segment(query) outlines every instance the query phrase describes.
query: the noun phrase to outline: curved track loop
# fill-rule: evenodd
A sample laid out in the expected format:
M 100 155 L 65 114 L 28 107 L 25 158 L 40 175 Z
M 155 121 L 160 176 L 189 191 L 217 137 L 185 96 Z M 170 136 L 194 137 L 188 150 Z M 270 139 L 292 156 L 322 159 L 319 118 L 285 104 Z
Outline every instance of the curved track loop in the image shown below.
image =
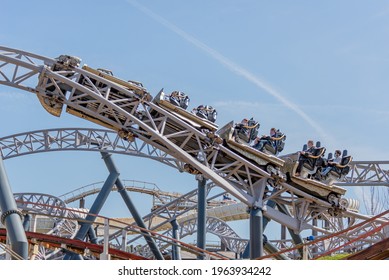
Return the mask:
M 66 209 L 66 204 L 60 199 L 54 196 L 40 193 L 15 193 L 14 195 L 17 206 L 22 212 L 31 216 L 30 230 L 39 227 L 37 224 L 39 220 L 44 222 L 46 228 L 42 228 L 39 230 L 44 231 L 45 234 L 59 237 L 72 238 L 75 236 L 78 225 L 77 221 L 72 218 L 75 218 L 74 213 Z M 59 250 L 51 250 L 39 245 L 38 251 L 34 255 L 34 259 L 52 259 Z

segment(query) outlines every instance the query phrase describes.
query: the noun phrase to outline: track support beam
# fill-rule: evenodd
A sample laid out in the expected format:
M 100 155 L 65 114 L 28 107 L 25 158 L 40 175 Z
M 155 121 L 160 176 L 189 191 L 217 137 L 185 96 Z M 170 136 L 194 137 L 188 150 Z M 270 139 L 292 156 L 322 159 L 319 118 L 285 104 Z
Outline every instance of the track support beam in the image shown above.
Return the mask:
M 197 235 L 197 247 L 201 249 L 205 250 L 206 244 L 205 245 L 206 239 L 206 200 L 207 192 L 206 179 L 201 175 L 197 175 L 196 178 L 198 181 L 198 206 Z M 205 255 L 198 255 L 197 259 L 205 259 Z
M 1 155 L 0 157 L 0 208 L 2 212 L 1 221 L 5 226 L 7 230 L 7 235 L 10 241 L 12 250 L 25 260 L 28 258 L 28 244 L 27 239 L 22 222 L 21 218 L 21 214 L 18 209 L 11 189 Z
M 180 244 L 174 243 L 172 246 L 172 259 L 175 260 L 181 260 L 181 249 L 179 245 Z M 179 240 L 180 239 L 179 232 L 179 225 L 176 219 L 175 219 L 170 222 L 172 226 L 172 235 L 175 240 Z

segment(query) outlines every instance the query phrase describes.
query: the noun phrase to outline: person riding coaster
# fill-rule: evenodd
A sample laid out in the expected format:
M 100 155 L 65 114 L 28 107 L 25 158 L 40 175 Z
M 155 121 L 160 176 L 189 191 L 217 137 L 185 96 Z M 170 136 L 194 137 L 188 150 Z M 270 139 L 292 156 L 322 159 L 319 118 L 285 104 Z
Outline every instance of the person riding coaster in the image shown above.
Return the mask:
M 346 151 L 344 151 L 341 159 L 339 163 L 337 163 L 331 164 L 331 157 L 325 161 L 322 168 L 318 170 L 314 178 L 326 184 L 331 185 L 336 182 L 342 181 L 349 172 L 350 170 L 350 166 L 349 166 L 352 160 L 352 156 L 348 156 Z M 323 172 L 323 170 L 328 169 L 326 168 L 330 169 L 326 172 Z
M 252 162 L 255 162 L 258 167 L 269 173 L 278 174 L 279 167 L 283 166 L 284 162 L 283 160 L 273 155 L 266 153 L 260 151 L 254 148 L 250 145 L 253 140 L 257 138 L 258 130 L 260 126 L 259 122 L 255 121 L 253 118 L 249 119 L 244 118 L 240 123 L 229 122 L 215 133 L 220 136 L 221 139 L 223 139 L 223 144 L 231 150 L 238 153 L 244 157 Z
M 169 102 L 184 109 L 186 109 L 188 108 L 190 99 L 189 98 L 186 94 L 180 91 L 173 91 L 168 97 Z
M 236 142 L 240 143 L 249 144 L 254 140 L 257 138 L 258 132 L 260 126 L 259 122 L 255 121 L 252 117 L 250 120 L 244 119 L 243 118 L 242 122 L 235 125 L 234 130 L 233 136 Z
M 319 141 L 315 147 L 310 139 L 308 147 L 304 147 L 302 151 L 297 152 L 281 156 L 285 163 L 281 170 L 287 176 L 287 183 L 298 189 L 299 189 L 318 198 L 325 200 L 337 206 L 342 206 L 344 202 L 342 196 L 346 193 L 346 189 L 315 179 L 316 174 L 321 172 L 321 168 L 324 160 L 323 158 L 326 148 L 321 146 Z
M 253 146 L 252 147 L 264 153 L 277 156 L 279 152 L 283 151 L 285 145 L 286 135 L 282 133 L 279 129 L 271 128 L 270 133 L 270 135 L 265 135 L 259 138 L 259 137 L 256 138 Z
M 318 148 L 314 148 L 312 154 L 308 154 L 304 156 L 300 156 L 300 157 L 299 161 L 303 161 L 300 177 L 305 178 L 313 178 L 313 177 L 319 169 L 319 168 L 322 164 L 322 157 L 327 149 L 324 147 L 316 147 Z
M 191 111 L 193 112 L 192 113 L 201 118 L 208 120 L 212 122 L 215 122 L 217 117 L 217 111 L 212 106 L 206 105 L 201 105 Z

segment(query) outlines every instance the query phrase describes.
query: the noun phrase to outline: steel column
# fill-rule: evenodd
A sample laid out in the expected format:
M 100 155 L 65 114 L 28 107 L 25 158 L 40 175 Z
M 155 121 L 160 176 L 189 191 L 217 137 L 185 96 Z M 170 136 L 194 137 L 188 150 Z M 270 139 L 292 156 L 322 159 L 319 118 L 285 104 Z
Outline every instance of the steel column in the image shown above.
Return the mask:
M 263 242 L 264 220 L 263 211 L 265 206 L 263 204 L 263 199 L 264 195 L 267 185 L 267 178 L 262 178 L 256 182 L 253 186 L 252 190 L 252 194 L 254 198 L 254 203 L 249 207 L 250 231 L 250 244 L 249 249 L 250 255 L 250 259 L 255 259 L 259 257 L 263 256 Z M 269 202 L 271 207 L 273 202 Z
M 22 222 L 21 218 L 21 214 L 18 209 L 11 189 L 1 155 L 0 158 L 0 208 L 2 212 L 1 221 L 5 226 L 7 230 L 7 235 L 10 241 L 12 250 L 19 255 L 24 259 L 28 259 L 28 244 L 27 239 Z
M 201 249 L 205 249 L 206 245 L 205 243 L 206 241 L 206 204 L 207 206 L 206 199 L 207 194 L 206 179 L 201 175 L 197 175 L 196 178 L 198 181 L 198 205 L 197 209 L 198 213 L 197 224 L 197 247 Z M 205 255 L 198 255 L 197 259 L 205 259 Z
M 175 260 L 181 260 L 181 249 L 175 241 L 172 246 L 172 259 Z M 175 219 L 170 222 L 172 226 L 172 235 L 175 240 L 179 240 L 180 239 L 179 232 L 179 225 L 176 220 L 177 219 Z
M 251 207 L 250 210 L 250 259 L 255 259 L 259 257 L 263 256 L 263 217 L 262 208 L 258 207 Z

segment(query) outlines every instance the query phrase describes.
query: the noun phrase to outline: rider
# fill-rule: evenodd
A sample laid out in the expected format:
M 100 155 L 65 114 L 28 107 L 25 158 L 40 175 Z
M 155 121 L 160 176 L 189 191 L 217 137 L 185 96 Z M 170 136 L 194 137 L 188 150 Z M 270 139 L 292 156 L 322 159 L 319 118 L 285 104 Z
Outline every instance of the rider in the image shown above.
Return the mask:
M 309 161 L 309 157 L 308 156 L 312 154 L 315 148 L 314 145 L 314 141 L 312 140 L 308 140 L 307 143 L 307 147 L 305 150 L 300 152 L 300 154 L 298 166 L 296 170 L 295 176 L 297 177 L 301 175 L 300 174 L 302 167 L 305 162 Z
M 341 152 L 340 150 L 336 150 L 334 154 L 334 159 L 328 161 L 327 166 L 321 173 L 322 176 L 326 176 L 334 167 L 335 165 L 340 163 L 342 159 L 341 156 Z
M 256 138 L 253 146 L 252 147 L 260 151 L 262 151 L 264 147 L 267 143 L 274 147 L 275 149 L 275 142 L 276 134 L 277 132 L 275 128 L 271 128 L 270 130 L 270 134 L 268 135 L 263 135 L 262 137 L 258 137 Z

